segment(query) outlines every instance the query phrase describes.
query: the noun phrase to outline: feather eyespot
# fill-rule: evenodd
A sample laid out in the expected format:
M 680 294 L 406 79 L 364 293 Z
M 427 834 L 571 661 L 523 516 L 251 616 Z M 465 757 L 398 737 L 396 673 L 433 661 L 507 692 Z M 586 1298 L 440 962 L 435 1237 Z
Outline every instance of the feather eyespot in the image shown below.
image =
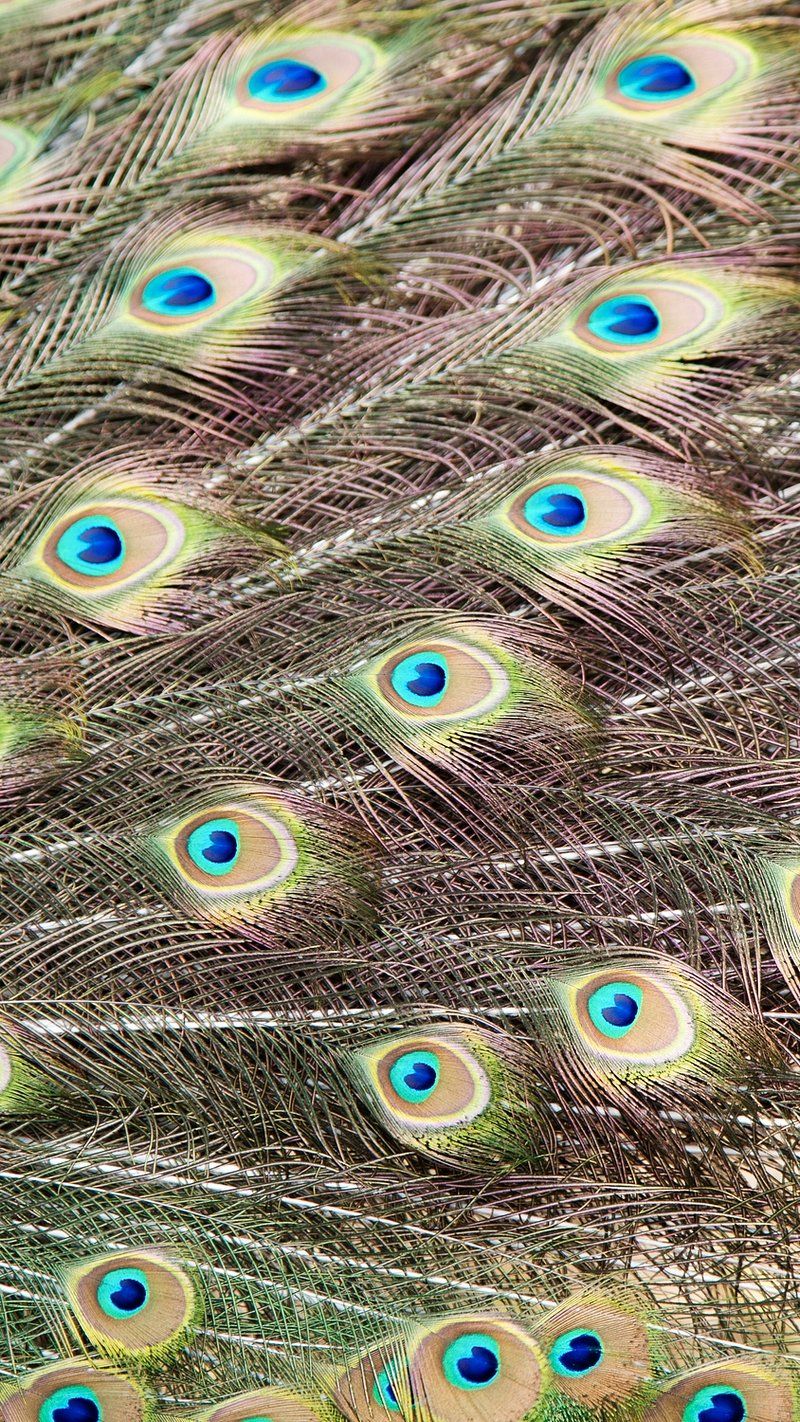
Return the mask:
M 364 1049 L 355 1055 L 363 1079 L 387 1123 L 408 1136 L 426 1137 L 472 1122 L 486 1110 L 491 1097 L 490 1080 L 477 1057 L 465 1045 L 443 1036 L 405 1036 Z
M 627 293 L 605 300 L 591 310 L 587 318 L 587 330 L 599 340 L 621 344 L 643 344 L 652 342 L 660 333 L 662 324 L 660 314 L 652 301 L 646 296 L 635 293 Z
M 504 667 L 482 648 L 444 637 L 438 637 L 405 644 L 380 661 L 375 668 L 375 681 L 384 704 L 403 719 L 433 723 L 462 721 L 482 716 L 500 707 L 509 690 L 509 679 Z
M 182 550 L 186 537 L 186 528 L 177 510 L 162 502 L 118 496 L 111 496 L 80 504 L 58 518 L 33 553 L 39 569 L 55 584 L 85 599 L 99 600 L 143 582 L 173 561 Z
M 395 1061 L 389 1071 L 389 1082 L 396 1095 L 405 1102 L 420 1103 L 427 1100 L 435 1090 L 441 1078 L 441 1060 L 437 1053 L 420 1049 L 415 1051 L 405 1052 Z
M 183 879 L 199 894 L 212 897 L 246 895 L 275 889 L 291 875 L 298 862 L 298 848 L 288 824 L 275 813 L 259 809 L 254 805 L 235 802 L 193 814 L 172 830 L 167 839 L 168 852 L 173 864 Z
M 545 1351 L 558 1382 L 558 1391 L 581 1406 L 605 1414 L 607 1408 L 615 1413 L 635 1396 L 643 1396 L 654 1375 L 656 1363 L 648 1322 L 649 1301 L 633 1290 L 613 1287 L 600 1291 L 588 1290 L 565 1301 L 532 1325 L 531 1332 Z
M 39 1422 L 102 1422 L 102 1406 L 99 1396 L 93 1389 L 86 1387 L 65 1387 L 58 1390 L 39 1407 Z
M 501 1363 L 500 1349 L 496 1341 L 487 1334 L 479 1333 L 467 1333 L 459 1336 L 445 1350 L 442 1361 L 442 1366 L 445 1378 L 453 1386 L 467 1391 L 490 1386 L 500 1377 Z
M 481 1161 L 509 1163 L 540 1158 L 548 1132 L 531 1074 L 532 1060 L 521 1044 L 505 1035 L 474 1026 L 450 1023 L 415 1032 L 405 1032 L 353 1050 L 344 1060 L 359 1095 L 385 1128 L 400 1141 L 418 1151 L 429 1153 L 464 1168 Z
M 640 119 L 656 121 L 678 119 L 683 113 L 695 115 L 697 108 L 720 98 L 753 75 L 757 66 L 757 56 L 745 43 L 731 35 L 699 30 L 673 36 L 664 46 L 628 55 L 611 71 L 604 84 L 604 96 L 607 102 Z
M 550 1351 L 550 1362 L 555 1372 L 559 1375 L 573 1378 L 582 1376 L 594 1370 L 603 1360 L 604 1352 L 602 1340 L 596 1332 L 574 1329 L 558 1336 Z
M 260 66 L 251 73 L 247 81 L 247 91 L 252 98 L 264 103 L 284 103 L 310 98 L 323 91 L 327 86 L 325 78 L 316 67 L 300 60 L 289 57 L 274 59 Z
M 133 286 L 127 299 L 127 312 L 140 325 L 177 335 L 190 334 L 206 324 L 228 315 L 247 300 L 267 291 L 275 284 L 277 264 L 265 250 L 257 250 L 254 245 L 222 239 L 176 250 L 174 260 L 167 256 L 149 265 Z
M 739 1390 L 713 1385 L 702 1389 L 690 1401 L 684 1410 L 682 1422 L 746 1422 L 748 1411 L 745 1399 Z
M 337 1411 L 351 1422 L 395 1422 L 398 1417 L 407 1415 L 408 1386 L 404 1361 L 396 1343 L 388 1342 L 373 1348 L 352 1359 L 344 1371 L 332 1380 L 330 1394 Z
M 586 1007 L 591 1022 L 600 1034 L 611 1039 L 618 1039 L 627 1035 L 634 1027 L 642 1006 L 643 994 L 640 986 L 628 982 L 615 981 L 605 984 L 593 991 L 587 1000 Z
M 711 287 L 698 281 L 653 277 L 644 280 L 636 285 L 592 300 L 583 307 L 573 322 L 572 331 L 575 338 L 595 351 L 609 357 L 637 358 L 656 352 L 679 348 L 705 335 L 721 321 L 724 311 L 722 301 Z
M 214 304 L 216 297 L 215 287 L 210 278 L 196 268 L 181 266 L 167 268 L 150 278 L 142 290 L 141 297 L 142 306 L 152 314 L 164 316 L 177 316 L 194 315 Z
M 524 488 L 505 505 L 505 516 L 516 532 L 532 542 L 558 549 L 592 544 L 632 535 L 646 524 L 652 513 L 650 502 L 638 486 L 619 478 L 578 468 L 574 470 L 564 469 L 557 480 L 547 476 Z
M 67 1296 L 74 1316 L 82 1331 L 100 1351 L 109 1355 L 143 1359 L 166 1356 L 183 1342 L 198 1311 L 197 1294 L 190 1276 L 185 1269 L 171 1262 L 156 1249 L 111 1254 L 77 1265 L 66 1277 Z
M 645 103 L 656 103 L 683 98 L 695 91 L 697 86 L 694 76 L 685 63 L 677 57 L 666 53 L 651 53 L 639 57 L 624 64 L 616 76 L 616 83 L 620 94 L 625 98 Z
M 132 1380 L 104 1366 L 93 1366 L 82 1361 L 68 1361 L 41 1368 L 28 1376 L 20 1386 L 4 1388 L 0 1396 L 0 1417 L 5 1422 L 143 1422 L 150 1416 L 151 1408 L 146 1396 Z
M 420 1330 L 409 1348 L 409 1377 L 413 1401 L 420 1414 L 437 1422 L 484 1422 L 489 1416 L 496 1422 L 522 1422 L 537 1415 L 547 1366 L 534 1340 L 519 1326 L 510 1320 L 478 1315 L 464 1314 L 436 1322 Z
M 241 68 L 236 90 L 236 102 L 250 116 L 271 124 L 308 123 L 322 129 L 336 127 L 338 111 L 382 65 L 382 56 L 377 47 L 362 37 L 334 33 L 316 34 L 309 32 L 293 36 L 282 44 L 265 45 L 249 46 L 249 61 Z
M 101 1310 L 107 1317 L 117 1319 L 129 1319 L 140 1313 L 150 1300 L 150 1290 L 146 1275 L 139 1269 L 132 1267 L 110 1270 L 104 1274 L 97 1288 L 97 1303 Z
M 390 1414 L 396 1414 L 401 1412 L 401 1405 L 397 1395 L 397 1368 L 395 1363 L 390 1362 L 387 1366 L 381 1369 L 375 1381 L 373 1389 L 373 1399 Z
M 568 991 L 569 1010 L 581 1038 L 594 1054 L 620 1066 L 628 1064 L 654 1065 L 673 1062 L 684 1057 L 690 1052 L 695 1040 L 694 1016 L 687 1000 L 667 981 L 650 973 L 630 972 L 624 976 L 612 970 L 586 975 L 572 982 Z
M 769 1418 L 771 1422 L 794 1422 L 800 1391 L 791 1371 L 778 1362 L 765 1364 L 740 1360 L 736 1358 L 706 1364 L 686 1372 L 663 1384 L 659 1395 L 643 1414 L 643 1422 L 757 1422 Z
M 177 625 L 192 616 L 197 599 L 207 597 L 209 579 L 281 554 L 281 545 L 267 534 L 152 492 L 149 486 L 108 479 L 106 486 L 85 486 L 59 495 L 27 542 L 15 541 L 11 571 L 31 596 L 44 585 L 75 617 L 142 633 Z

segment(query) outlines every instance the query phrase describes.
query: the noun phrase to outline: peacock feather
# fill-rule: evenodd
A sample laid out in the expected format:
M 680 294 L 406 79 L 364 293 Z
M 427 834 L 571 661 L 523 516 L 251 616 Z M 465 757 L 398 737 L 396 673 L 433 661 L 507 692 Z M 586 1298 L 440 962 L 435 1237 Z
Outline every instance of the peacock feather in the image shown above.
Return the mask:
M 800 39 L 791 0 L 399 0 L 9 0 L 0 7 L 0 665 L 0 1422 L 800 1422 L 800 1018 L 800 805 L 797 629 Z

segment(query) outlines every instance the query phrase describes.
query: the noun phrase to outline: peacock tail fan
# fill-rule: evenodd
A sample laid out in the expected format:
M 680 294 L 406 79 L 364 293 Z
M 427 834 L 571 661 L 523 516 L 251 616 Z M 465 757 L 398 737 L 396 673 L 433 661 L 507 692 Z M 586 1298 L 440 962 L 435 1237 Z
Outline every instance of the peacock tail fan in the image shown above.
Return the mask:
M 0 1422 L 799 1422 L 800 888 L 797 659 L 799 22 L 791 0 L 399 0 L 8 0 L 0 5 L 0 1330 Z

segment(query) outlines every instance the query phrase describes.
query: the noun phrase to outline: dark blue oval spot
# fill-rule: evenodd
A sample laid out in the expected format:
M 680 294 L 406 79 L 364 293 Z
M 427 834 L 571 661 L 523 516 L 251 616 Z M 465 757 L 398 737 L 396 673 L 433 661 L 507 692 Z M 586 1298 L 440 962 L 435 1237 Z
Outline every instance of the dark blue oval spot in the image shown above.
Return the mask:
M 613 1003 L 604 1006 L 601 1010 L 603 1018 L 613 1026 L 622 1027 L 629 1027 L 635 1020 L 639 1010 L 639 1006 L 635 1000 L 626 993 L 614 992 Z
M 620 71 L 618 81 L 620 89 L 627 97 L 642 99 L 652 98 L 657 99 L 680 97 L 693 91 L 695 87 L 695 80 L 686 65 L 675 57 L 663 54 L 642 57 L 631 62 Z
M 116 1287 L 110 1294 L 111 1300 L 115 1307 L 124 1312 L 131 1312 L 138 1311 L 147 1300 L 147 1289 L 145 1284 L 139 1279 L 127 1276 L 120 1279 Z
M 290 58 L 272 60 L 254 71 L 248 82 L 248 90 L 253 97 L 266 101 L 286 100 L 296 97 L 308 97 L 325 87 L 325 77 L 313 66 L 301 61 Z
M 404 1081 L 411 1091 L 428 1092 L 434 1087 L 437 1081 L 437 1072 L 434 1066 L 425 1060 L 420 1059 L 414 1061 L 413 1065 L 404 1075 Z
M 119 533 L 111 525 L 97 524 L 83 529 L 77 536 L 79 547 L 77 551 L 79 560 L 92 565 L 103 565 L 119 560 L 123 551 L 123 544 Z
M 577 1374 L 583 1373 L 595 1367 L 602 1357 L 603 1353 L 602 1343 L 596 1334 L 588 1332 L 577 1334 L 571 1337 L 567 1347 L 559 1353 L 559 1363 L 567 1372 Z
M 617 335 L 628 337 L 639 337 L 649 335 L 657 330 L 659 323 L 658 315 L 649 302 L 630 298 L 621 298 L 617 304 L 617 313 L 608 321 L 608 330 Z
M 238 843 L 235 835 L 231 831 L 215 829 L 210 832 L 208 844 L 202 848 L 202 857 L 214 864 L 228 864 L 236 857 L 238 850 Z
M 197 272 L 182 272 L 164 275 L 161 285 L 161 302 L 164 307 L 175 310 L 190 308 L 206 303 L 213 297 L 213 286 L 205 276 Z
M 437 663 L 422 660 L 416 663 L 413 676 L 408 680 L 408 690 L 414 695 L 420 697 L 429 697 L 440 696 L 446 684 L 446 670 Z
M 155 314 L 171 316 L 193 316 L 214 306 L 216 295 L 212 281 L 201 271 L 194 267 L 186 266 L 176 266 L 159 272 L 147 281 L 141 293 L 141 301 L 145 309 Z
M 574 495 L 563 493 L 549 493 L 547 505 L 540 513 L 540 517 L 543 522 L 555 528 L 566 528 L 570 529 L 585 521 L 585 510 L 581 499 Z
M 62 1404 L 54 1408 L 52 1414 L 53 1422 L 99 1422 L 100 1416 L 100 1411 L 93 1398 L 77 1393 L 66 1398 Z
M 708 1402 L 697 1414 L 697 1422 L 743 1422 L 746 1417 L 746 1409 L 743 1399 L 736 1392 L 725 1390 L 713 1393 Z
M 478 1344 L 472 1346 L 469 1353 L 459 1358 L 456 1363 L 457 1371 L 466 1382 L 474 1386 L 485 1385 L 495 1377 L 499 1370 L 499 1360 L 496 1354 L 487 1347 Z

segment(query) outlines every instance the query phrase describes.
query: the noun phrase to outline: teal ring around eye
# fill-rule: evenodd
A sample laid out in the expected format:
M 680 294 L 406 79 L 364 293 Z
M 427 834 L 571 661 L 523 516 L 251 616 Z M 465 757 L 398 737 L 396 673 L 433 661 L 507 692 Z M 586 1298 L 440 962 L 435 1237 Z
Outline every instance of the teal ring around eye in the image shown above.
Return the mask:
M 250 96 L 263 103 L 291 103 L 315 97 L 329 87 L 326 78 L 316 67 L 290 57 L 272 59 L 256 68 L 247 79 L 247 91 Z
M 401 699 L 413 706 L 431 708 L 439 704 L 445 696 L 449 682 L 449 670 L 446 658 L 440 653 L 424 649 L 401 660 L 393 669 L 390 679 L 392 688 Z
M 724 1384 L 719 1384 L 706 1387 L 699 1391 L 687 1404 L 682 1415 L 682 1422 L 705 1422 L 709 1416 L 713 1422 L 747 1422 L 749 1415 L 746 1399 L 739 1390 Z M 724 1411 L 715 1405 L 715 1399 L 734 1402 L 734 1407 L 726 1406 Z
M 149 1302 L 150 1292 L 147 1276 L 142 1270 L 135 1268 L 121 1268 L 110 1271 L 104 1275 L 97 1289 L 97 1301 L 102 1310 L 109 1317 L 117 1319 L 125 1319 L 136 1317 Z M 143 1296 L 141 1302 L 131 1307 L 120 1307 L 114 1300 L 114 1296 L 125 1292 L 124 1285 L 130 1281 L 137 1285 Z
M 158 273 L 147 282 L 141 293 L 141 303 L 148 310 L 157 315 L 178 316 L 193 316 L 208 310 L 216 302 L 216 291 L 213 283 L 204 273 L 193 267 L 177 266 Z
M 588 514 L 585 497 L 576 485 L 565 483 L 552 483 L 535 490 L 525 502 L 523 509 L 523 516 L 528 524 L 539 531 L 557 537 L 574 536 L 584 531 L 588 520 Z
M 581 1328 L 568 1331 L 556 1339 L 550 1351 L 550 1362 L 555 1372 L 560 1376 L 571 1378 L 581 1377 L 592 1371 L 602 1362 L 604 1355 L 602 1340 L 594 1330 Z
M 189 834 L 185 850 L 195 865 L 205 873 L 215 876 L 223 876 L 232 871 L 241 853 L 241 840 L 238 826 L 235 820 L 227 818 L 208 819 Z
M 89 515 L 76 520 L 65 529 L 58 540 L 56 547 L 56 555 L 63 564 L 74 572 L 93 577 L 102 577 L 118 571 L 125 561 L 126 547 L 124 536 L 116 523 L 106 515 Z
M 621 93 L 627 98 L 635 101 L 649 103 L 664 103 L 687 97 L 697 89 L 695 77 L 683 61 L 664 52 L 639 57 L 626 64 L 618 73 L 616 82 Z
M 486 1334 L 474 1333 L 462 1335 L 447 1347 L 442 1362 L 443 1370 L 448 1383 L 462 1390 L 473 1390 L 490 1386 L 498 1379 L 501 1369 L 500 1349 L 494 1339 Z
M 662 328 L 662 321 L 657 309 L 649 298 L 634 292 L 626 292 L 603 301 L 593 308 L 587 319 L 587 326 L 592 335 L 609 343 L 630 346 L 648 345 L 658 338 Z
M 608 1038 L 617 1039 L 624 1037 L 633 1027 L 638 1017 L 643 998 L 642 989 L 637 985 L 624 981 L 619 981 L 606 984 L 590 995 L 587 1007 L 591 1021 L 598 1031 Z
M 394 1062 L 389 1072 L 389 1079 L 394 1090 L 403 1101 L 410 1103 L 420 1103 L 428 1099 L 436 1089 L 439 1083 L 441 1071 L 441 1064 L 437 1055 L 432 1051 L 421 1050 L 405 1053 Z M 414 1084 L 415 1078 L 419 1078 L 419 1084 Z
M 38 1422 L 62 1422 L 76 1418 L 76 1422 L 103 1422 L 103 1409 L 99 1396 L 88 1386 L 75 1385 L 59 1388 L 39 1406 Z
M 373 1400 L 384 1408 L 388 1413 L 399 1413 L 401 1409 L 394 1390 L 394 1386 L 396 1371 L 395 1365 L 390 1362 L 387 1366 L 378 1373 L 372 1390 Z

